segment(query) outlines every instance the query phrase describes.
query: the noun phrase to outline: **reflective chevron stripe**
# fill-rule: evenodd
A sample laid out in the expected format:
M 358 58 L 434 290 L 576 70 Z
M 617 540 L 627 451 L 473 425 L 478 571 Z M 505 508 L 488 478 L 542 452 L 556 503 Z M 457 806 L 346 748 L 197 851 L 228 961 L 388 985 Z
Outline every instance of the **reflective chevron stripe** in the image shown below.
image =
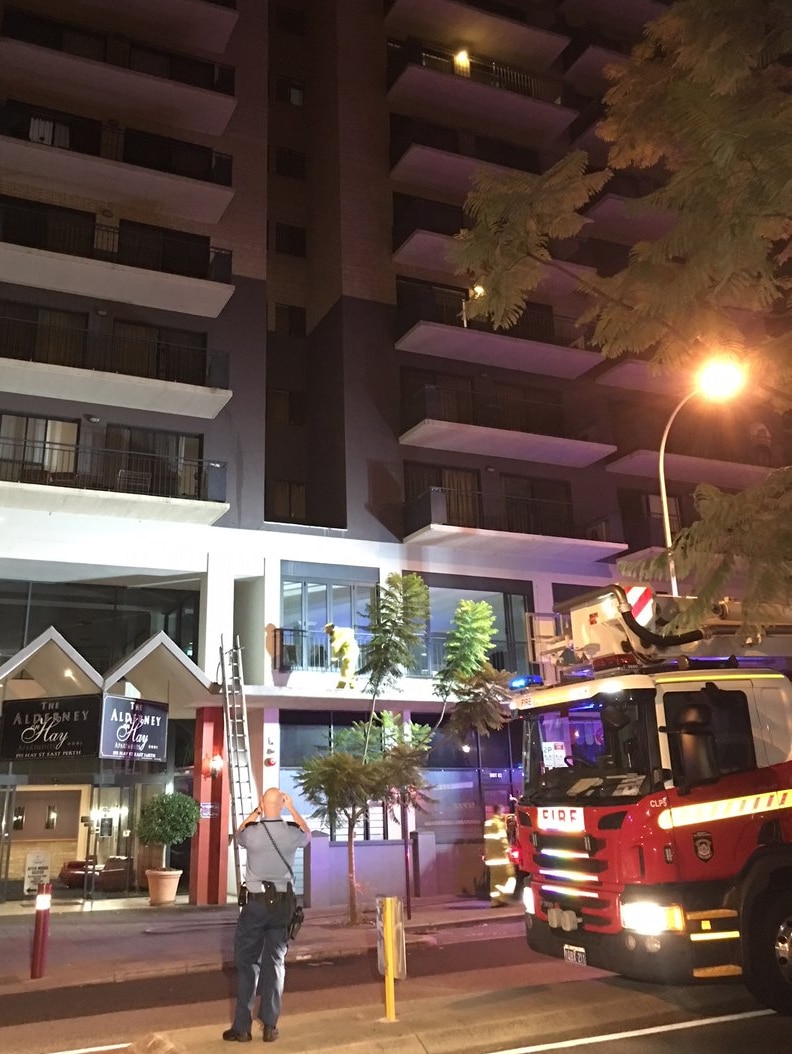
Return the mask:
M 664 830 L 706 824 L 736 817 L 741 817 L 792 808 L 792 788 L 732 798 L 672 807 L 659 813 L 658 818 L 658 826 Z

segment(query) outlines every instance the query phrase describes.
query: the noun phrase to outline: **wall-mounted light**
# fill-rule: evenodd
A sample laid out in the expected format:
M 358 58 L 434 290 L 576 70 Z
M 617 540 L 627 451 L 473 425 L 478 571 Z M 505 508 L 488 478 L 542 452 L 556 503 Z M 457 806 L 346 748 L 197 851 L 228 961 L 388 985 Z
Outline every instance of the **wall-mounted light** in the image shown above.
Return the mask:
M 217 779 L 222 773 L 224 765 L 224 761 L 222 755 L 216 754 L 209 760 L 209 771 L 212 779 Z
M 469 54 L 466 49 L 461 49 L 453 56 L 454 67 L 454 71 L 457 75 L 470 77 L 470 59 Z
M 84 414 L 84 420 L 89 423 L 93 424 L 97 424 L 101 422 L 101 418 L 95 415 Z

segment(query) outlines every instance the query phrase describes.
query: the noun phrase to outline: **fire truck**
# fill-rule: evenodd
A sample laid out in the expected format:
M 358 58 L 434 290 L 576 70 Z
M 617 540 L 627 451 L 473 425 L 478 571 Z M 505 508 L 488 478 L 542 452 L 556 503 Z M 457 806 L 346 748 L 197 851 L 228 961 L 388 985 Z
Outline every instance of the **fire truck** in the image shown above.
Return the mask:
M 693 601 L 612 587 L 581 598 L 565 612 L 566 630 L 539 641 L 537 656 L 555 683 L 517 693 L 513 705 L 524 719 L 524 791 L 515 808 L 518 838 L 525 877 L 523 897 L 528 945 L 536 951 L 644 981 L 676 984 L 740 978 L 762 1004 L 792 1014 L 792 685 L 786 671 L 792 668 L 792 623 L 779 622 L 752 638 L 743 637 L 740 605 L 724 600 L 693 632 L 664 634 L 679 606 Z

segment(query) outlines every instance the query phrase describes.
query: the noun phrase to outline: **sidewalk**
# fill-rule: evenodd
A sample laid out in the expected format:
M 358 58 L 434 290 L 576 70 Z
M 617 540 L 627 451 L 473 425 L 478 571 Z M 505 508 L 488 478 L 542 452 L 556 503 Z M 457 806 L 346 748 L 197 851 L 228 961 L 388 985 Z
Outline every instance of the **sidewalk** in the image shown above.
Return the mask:
M 705 1017 L 757 1009 L 757 1005 L 739 984 L 679 989 L 641 985 L 557 960 L 537 956 L 526 949 L 525 966 L 515 969 L 508 987 L 487 991 L 492 979 L 471 971 L 462 989 L 440 976 L 425 979 L 397 992 L 397 1022 L 385 1022 L 382 1005 L 286 1014 L 277 1048 L 282 1054 L 464 1054 L 485 1049 L 498 1050 L 589 1034 L 666 1024 L 692 1017 Z M 198 909 L 183 902 L 169 908 L 152 908 L 137 901 L 96 902 L 90 907 L 56 905 L 52 913 L 46 972 L 41 980 L 30 981 L 30 956 L 35 910 L 29 906 L 0 904 L 0 996 L 219 969 L 231 963 L 236 904 Z M 454 896 L 414 900 L 411 920 L 404 920 L 408 948 L 447 927 L 491 927 L 492 936 L 513 935 L 524 913 L 519 903 L 494 911 L 488 903 Z M 344 910 L 307 910 L 305 926 L 289 951 L 290 962 L 324 960 L 363 953 L 377 946 L 374 913 L 367 913 L 365 925 L 346 927 Z M 219 1038 L 226 1021 L 214 1025 L 172 1030 L 149 1050 L 164 1054 L 218 1054 L 229 1047 Z M 142 1054 L 146 1043 L 140 1042 L 126 1054 Z
M 236 904 L 214 907 L 191 907 L 181 897 L 174 907 L 152 908 L 139 899 L 92 902 L 88 904 L 55 904 L 51 912 L 45 977 L 30 981 L 31 951 L 35 919 L 34 906 L 17 902 L 0 905 L 0 994 L 222 969 L 232 964 L 233 933 L 238 913 Z M 353 928 L 346 925 L 346 910 L 340 909 L 306 909 L 306 921 L 297 940 L 291 944 L 287 961 L 296 962 L 356 955 L 376 947 L 375 913 L 364 912 L 365 924 Z M 457 897 L 413 899 L 411 920 L 404 919 L 407 944 L 426 939 L 426 934 L 438 928 L 514 922 L 522 918 L 523 908 L 518 902 L 494 911 L 486 901 Z

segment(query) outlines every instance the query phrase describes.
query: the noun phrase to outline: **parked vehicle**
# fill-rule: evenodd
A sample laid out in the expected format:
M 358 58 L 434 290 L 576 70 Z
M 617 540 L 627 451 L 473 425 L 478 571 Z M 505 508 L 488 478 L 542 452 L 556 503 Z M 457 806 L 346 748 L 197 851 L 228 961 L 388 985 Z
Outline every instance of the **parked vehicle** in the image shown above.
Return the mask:
M 728 604 L 720 605 L 706 625 L 691 633 L 664 638 L 657 623 L 668 618 L 669 597 L 651 600 L 655 618 L 640 624 L 624 590 L 616 588 L 586 598 L 569 610 L 571 633 L 548 642 L 543 656 L 565 656 L 555 685 L 523 692 L 514 703 L 525 719 L 524 792 L 516 807 L 518 840 L 527 877 L 523 891 L 528 944 L 537 951 L 647 981 L 678 983 L 740 977 L 760 1002 L 783 1013 L 792 1013 L 792 686 L 784 671 L 792 654 L 792 622 L 772 627 L 762 639 L 743 642 L 737 633 L 740 620 Z

